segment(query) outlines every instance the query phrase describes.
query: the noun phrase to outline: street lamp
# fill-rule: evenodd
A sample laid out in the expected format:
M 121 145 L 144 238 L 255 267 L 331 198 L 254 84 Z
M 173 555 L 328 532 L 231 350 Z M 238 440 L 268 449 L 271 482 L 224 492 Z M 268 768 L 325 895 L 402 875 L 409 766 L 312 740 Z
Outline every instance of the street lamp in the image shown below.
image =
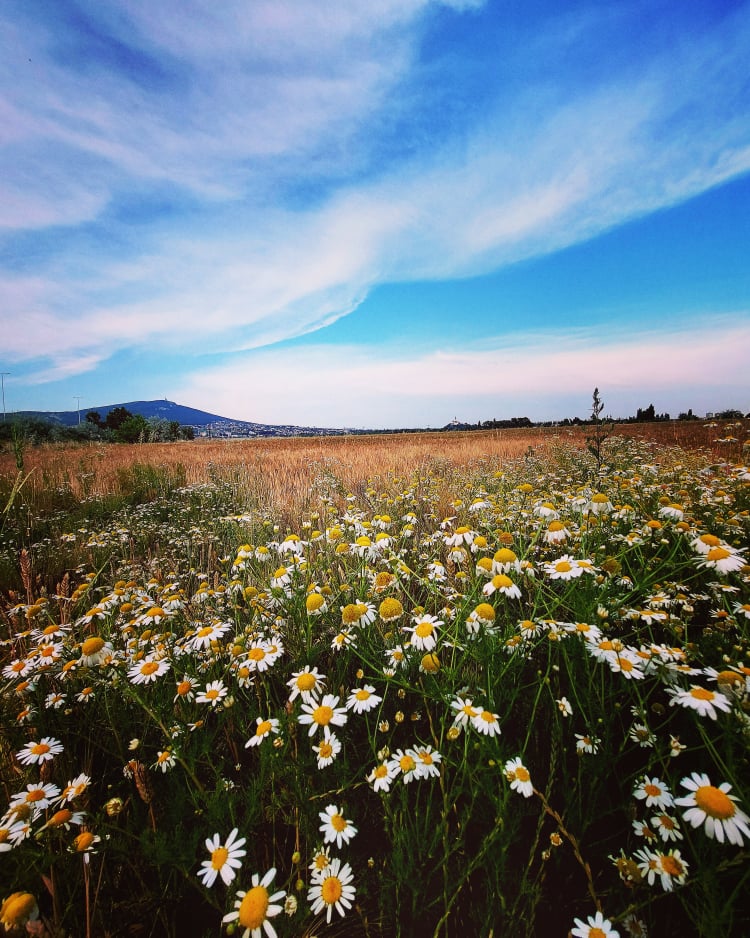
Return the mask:
M 6 418 L 5 402 L 4 389 L 4 377 L 12 374 L 8 372 L 0 372 L 0 383 L 2 386 L 2 394 L 3 416 L 3 422 L 5 422 Z

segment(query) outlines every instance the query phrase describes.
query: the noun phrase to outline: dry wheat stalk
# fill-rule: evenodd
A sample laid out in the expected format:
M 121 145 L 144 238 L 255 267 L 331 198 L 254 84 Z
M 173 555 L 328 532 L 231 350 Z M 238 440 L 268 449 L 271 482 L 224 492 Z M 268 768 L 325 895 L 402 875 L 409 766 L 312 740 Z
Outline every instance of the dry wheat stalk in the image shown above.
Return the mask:
M 32 592 L 31 588 L 32 584 L 31 563 L 30 556 L 27 549 L 23 548 L 20 555 L 20 568 L 23 585 L 26 592 L 26 597 L 27 603 L 32 604 Z

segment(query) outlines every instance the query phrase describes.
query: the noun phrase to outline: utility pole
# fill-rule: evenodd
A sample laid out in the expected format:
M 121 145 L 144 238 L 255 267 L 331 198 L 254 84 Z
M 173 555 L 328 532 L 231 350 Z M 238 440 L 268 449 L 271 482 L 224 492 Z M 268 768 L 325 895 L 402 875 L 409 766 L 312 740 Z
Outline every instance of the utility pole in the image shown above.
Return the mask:
M 3 422 L 7 421 L 6 420 L 5 397 L 4 392 L 4 377 L 12 374 L 8 372 L 0 372 L 0 382 L 2 385 L 2 394 L 3 416 Z
M 78 424 L 79 426 L 81 422 L 80 413 L 80 400 L 83 399 L 79 396 L 74 396 L 74 398 L 77 402 L 78 416 Z

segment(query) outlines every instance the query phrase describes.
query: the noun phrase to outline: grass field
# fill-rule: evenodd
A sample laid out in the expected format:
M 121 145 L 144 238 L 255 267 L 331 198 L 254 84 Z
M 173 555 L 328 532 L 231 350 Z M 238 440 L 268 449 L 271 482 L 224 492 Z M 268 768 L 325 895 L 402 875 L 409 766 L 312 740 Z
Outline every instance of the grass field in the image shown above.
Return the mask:
M 618 427 L 591 442 L 592 428 L 24 449 L 0 455 L 1 764 L 0 923 L 41 935 L 366 935 L 722 935 L 748 932 L 750 638 L 750 480 L 743 422 L 710 426 L 703 421 Z

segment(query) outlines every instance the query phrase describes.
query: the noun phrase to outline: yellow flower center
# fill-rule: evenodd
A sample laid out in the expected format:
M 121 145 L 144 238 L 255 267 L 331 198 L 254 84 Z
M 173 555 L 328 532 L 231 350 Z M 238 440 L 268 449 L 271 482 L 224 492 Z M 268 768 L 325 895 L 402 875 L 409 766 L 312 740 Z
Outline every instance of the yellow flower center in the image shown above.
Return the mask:
M 269 895 L 266 888 L 259 885 L 249 890 L 243 898 L 239 908 L 238 921 L 241 926 L 250 929 L 259 929 L 265 920 L 269 902 Z
M 50 746 L 45 743 L 36 743 L 31 749 L 31 754 L 38 756 L 44 755 L 50 751 Z
M 494 554 L 494 560 L 498 563 L 512 563 L 517 560 L 517 556 L 514 551 L 508 548 L 501 548 Z
M 706 560 L 714 562 L 723 560 L 731 556 L 731 552 L 725 548 L 719 546 L 710 549 L 706 556 Z
M 333 753 L 333 746 L 328 742 L 324 741 L 320 743 L 319 752 L 319 757 L 326 759 L 331 757 Z
M 567 561 L 558 561 L 555 565 L 555 570 L 560 573 L 571 572 L 572 568 L 571 564 Z
M 339 814 L 335 814 L 331 816 L 331 825 L 337 832 L 341 832 L 347 828 L 347 822 L 344 817 Z
M 321 890 L 321 898 L 329 905 L 333 905 L 341 898 L 342 892 L 342 885 L 340 879 L 335 876 L 330 876 L 322 883 Z
M 385 778 L 388 774 L 388 770 L 387 765 L 383 764 L 378 765 L 374 771 L 375 778 Z
M 213 626 L 204 626 L 198 631 L 197 636 L 199 638 L 204 638 L 212 634 L 213 630 Z
M 73 843 L 77 852 L 84 852 L 91 846 L 94 841 L 94 835 L 90 832 L 83 832 L 77 836 Z
M 316 683 L 316 679 L 313 674 L 306 672 L 297 676 L 296 683 L 297 687 L 300 691 L 307 692 L 312 690 Z
M 322 726 L 327 725 L 331 720 L 333 716 L 333 710 L 330 706 L 324 705 L 320 705 L 312 712 L 312 717 L 315 723 Z
M 662 789 L 658 786 L 649 783 L 644 786 L 644 790 L 647 795 L 651 797 L 659 797 L 662 793 Z
M 105 642 L 100 636 L 92 636 L 84 641 L 81 647 L 82 654 L 85 656 L 93 655 L 99 652 L 104 646 Z
M 223 867 L 227 860 L 229 855 L 228 850 L 223 845 L 213 851 L 211 857 L 211 864 L 214 869 L 219 870 Z
M 63 825 L 69 822 L 73 816 L 71 811 L 67 809 L 62 809 L 57 811 L 48 822 L 48 826 L 55 827 Z
M 494 577 L 492 582 L 496 589 L 502 589 L 510 587 L 514 584 L 512 581 L 507 575 L 503 574 L 499 574 Z
M 150 675 L 157 671 L 159 666 L 157 662 L 153 661 L 148 661 L 143 663 L 141 667 L 141 673 L 144 675 Z
M 177 687 L 177 694 L 181 696 L 188 694 L 192 686 L 190 681 L 185 680 L 179 683 Z
M 356 691 L 355 695 L 358 700 L 364 701 L 369 699 L 371 695 L 369 691 L 365 689 L 360 689 Z
M 432 634 L 434 630 L 433 624 L 428 621 L 422 621 L 416 626 L 415 631 L 416 635 L 421 638 L 425 638 Z
M 484 620 L 490 621 L 494 621 L 495 617 L 495 610 L 489 603 L 481 603 L 476 607 L 475 612 L 478 617 Z
M 689 694 L 694 698 L 700 700 L 709 701 L 715 698 L 715 693 L 705 688 L 699 687 L 692 687 Z
M 491 711 L 483 710 L 480 715 L 480 718 L 487 723 L 492 723 L 496 722 L 496 717 Z
M 516 779 L 521 781 L 526 782 L 530 780 L 530 774 L 527 769 L 523 766 L 518 766 L 515 770 L 515 775 Z
M 433 653 L 427 653 L 421 660 L 421 666 L 424 671 L 428 673 L 436 673 L 440 668 L 440 662 L 438 656 Z
M 7 898 L 2 904 L 0 910 L 0 914 L 2 922 L 6 927 L 20 926 L 26 922 L 32 914 L 36 906 L 36 901 L 33 895 L 28 893 L 16 892 Z
M 257 661 L 262 661 L 266 657 L 266 653 L 264 649 L 260 647 L 255 647 L 250 650 L 248 657 L 252 660 Z
M 271 730 L 272 726 L 270 720 L 264 720 L 257 725 L 256 732 L 256 736 L 262 736 L 266 734 Z
M 661 864 L 664 871 L 671 876 L 681 876 L 685 870 L 679 860 L 672 855 L 661 855 Z
M 45 799 L 45 792 L 41 789 L 33 789 L 27 793 L 26 798 L 26 802 L 33 803 Z
M 741 675 L 734 671 L 728 670 L 717 673 L 717 685 L 733 685 L 742 683 L 742 679 Z
M 710 534 L 705 534 L 700 536 L 699 540 L 707 546 L 712 547 L 716 547 L 720 545 L 720 540 L 717 536 Z
M 360 617 L 360 612 L 357 604 L 347 604 L 342 610 L 342 621 L 344 625 L 351 625 L 357 623 Z
M 401 771 L 405 774 L 412 771 L 416 768 L 416 764 L 413 758 L 407 754 L 405 754 L 399 759 L 399 764 Z
M 387 598 L 380 604 L 379 611 L 381 618 L 386 621 L 400 617 L 403 613 L 403 606 L 399 600 L 392 598 Z
M 699 787 L 695 793 L 695 797 L 696 805 L 710 817 L 721 820 L 725 820 L 734 816 L 736 809 L 734 804 L 730 798 L 716 786 L 709 785 Z
M 211 700 L 215 700 L 219 695 L 219 691 L 213 688 L 206 691 L 205 695 L 207 699 Z
M 634 670 L 634 665 L 629 659 L 619 656 L 618 655 L 617 662 L 621 671 L 628 672 Z

